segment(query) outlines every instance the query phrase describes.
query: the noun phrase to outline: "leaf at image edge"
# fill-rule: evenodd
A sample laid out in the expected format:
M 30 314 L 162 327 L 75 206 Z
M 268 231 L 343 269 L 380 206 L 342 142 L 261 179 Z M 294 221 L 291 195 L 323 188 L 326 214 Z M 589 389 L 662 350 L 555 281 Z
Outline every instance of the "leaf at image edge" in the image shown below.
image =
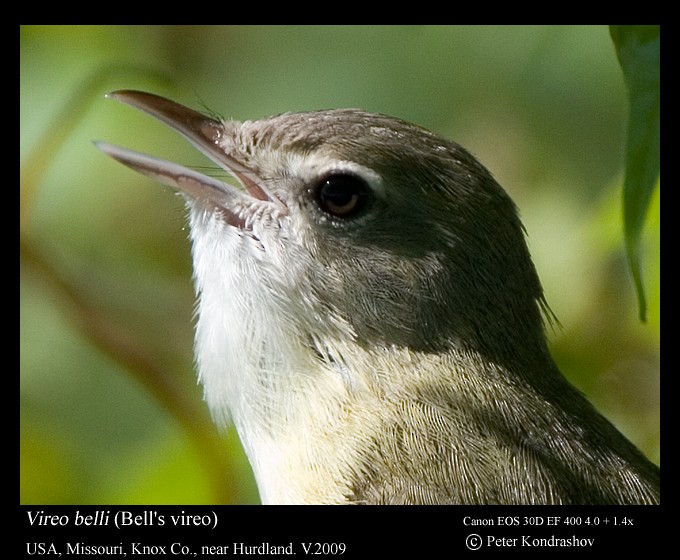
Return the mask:
M 610 32 L 624 76 L 628 90 L 630 106 L 625 160 L 625 176 L 623 198 L 624 228 L 627 255 L 638 297 L 639 316 L 643 322 L 646 318 L 646 302 L 640 268 L 640 238 L 651 196 L 657 183 L 660 167 L 660 26 L 610 26 Z

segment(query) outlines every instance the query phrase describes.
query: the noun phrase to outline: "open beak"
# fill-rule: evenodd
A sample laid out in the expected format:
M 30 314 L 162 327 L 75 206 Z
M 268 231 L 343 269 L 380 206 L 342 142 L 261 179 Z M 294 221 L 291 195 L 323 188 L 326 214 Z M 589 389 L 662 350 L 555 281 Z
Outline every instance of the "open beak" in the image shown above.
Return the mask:
M 106 154 L 127 166 L 150 177 L 179 190 L 192 199 L 202 204 L 221 211 L 228 223 L 234 226 L 244 228 L 245 224 L 237 209 L 243 208 L 252 197 L 262 201 L 275 201 L 260 185 L 260 180 L 254 172 L 223 151 L 219 142 L 224 129 L 220 122 L 182 105 L 156 95 L 138 91 L 121 90 L 106 95 L 156 117 L 184 136 L 200 151 L 238 180 L 250 196 L 228 184 L 177 164 L 169 162 L 144 154 L 102 142 L 95 142 L 96 146 Z

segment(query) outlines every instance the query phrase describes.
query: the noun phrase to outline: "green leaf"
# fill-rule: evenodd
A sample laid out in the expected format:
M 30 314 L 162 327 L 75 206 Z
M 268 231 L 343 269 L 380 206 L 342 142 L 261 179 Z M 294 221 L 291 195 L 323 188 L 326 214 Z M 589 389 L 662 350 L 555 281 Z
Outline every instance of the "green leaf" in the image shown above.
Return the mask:
M 640 269 L 640 238 L 647 210 L 659 176 L 660 156 L 660 26 L 610 26 L 610 32 L 624 76 L 629 96 L 630 108 L 627 138 L 623 200 L 624 227 L 627 256 L 637 291 L 640 320 L 646 321 L 646 303 Z

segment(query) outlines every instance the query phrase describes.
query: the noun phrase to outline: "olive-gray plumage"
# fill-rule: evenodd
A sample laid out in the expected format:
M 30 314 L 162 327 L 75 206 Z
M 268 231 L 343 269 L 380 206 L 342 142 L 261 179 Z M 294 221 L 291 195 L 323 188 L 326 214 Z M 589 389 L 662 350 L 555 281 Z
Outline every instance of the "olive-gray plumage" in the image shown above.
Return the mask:
M 265 503 L 458 504 L 606 504 L 659 503 L 659 471 L 564 379 L 548 352 L 543 321 L 547 308 L 514 204 L 486 169 L 460 146 L 401 120 L 351 109 L 285 114 L 258 121 L 219 121 L 151 94 L 124 91 L 112 95 L 163 120 L 240 181 L 243 191 L 186 168 L 110 145 L 99 144 L 112 157 L 183 192 L 188 203 L 198 304 L 195 355 L 208 404 L 219 423 L 231 418 L 240 434 Z

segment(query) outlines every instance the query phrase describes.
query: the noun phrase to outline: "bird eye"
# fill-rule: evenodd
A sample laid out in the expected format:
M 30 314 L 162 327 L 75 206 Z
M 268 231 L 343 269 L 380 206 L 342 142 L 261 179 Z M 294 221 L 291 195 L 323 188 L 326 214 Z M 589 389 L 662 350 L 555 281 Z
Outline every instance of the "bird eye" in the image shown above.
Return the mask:
M 314 191 L 321 210 L 337 218 L 351 218 L 363 210 L 370 199 L 372 192 L 370 188 L 364 180 L 352 174 L 333 174 L 322 179 Z

